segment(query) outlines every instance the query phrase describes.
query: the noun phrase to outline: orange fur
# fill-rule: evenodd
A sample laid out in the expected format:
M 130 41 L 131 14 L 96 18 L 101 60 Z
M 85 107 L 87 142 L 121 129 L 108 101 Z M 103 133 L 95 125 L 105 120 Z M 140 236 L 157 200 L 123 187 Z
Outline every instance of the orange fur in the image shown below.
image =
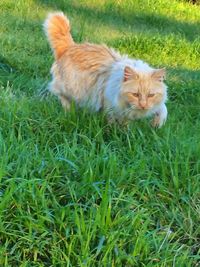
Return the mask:
M 95 71 L 99 70 L 101 67 L 105 66 L 110 63 L 108 62 L 114 62 L 112 61 L 116 60 L 116 56 L 111 52 L 109 48 L 104 45 L 95 45 L 87 43 L 85 44 L 76 44 L 68 49 L 68 50 L 64 56 L 66 57 L 81 70 L 84 71 L 86 70 Z
M 63 54 L 70 46 L 74 44 L 73 40 L 70 34 L 70 25 L 68 20 L 64 15 L 62 12 L 57 12 L 59 13 L 50 14 L 45 22 L 44 27 L 48 38 L 54 53 L 56 59 L 59 59 Z
M 161 101 L 164 92 L 162 83 L 161 82 L 162 79 L 165 74 L 163 69 L 159 70 L 155 70 L 153 73 L 143 74 L 139 74 L 135 73 L 135 70 L 132 74 L 130 70 L 128 70 L 129 74 L 125 74 L 125 77 L 128 77 L 125 83 L 124 82 L 122 93 L 127 101 L 130 103 L 134 104 L 138 109 L 147 110 L 148 110 Z
M 55 61 L 51 69 L 53 78 L 50 87 L 51 91 L 58 96 L 64 108 L 69 109 L 72 100 L 81 106 L 87 105 L 92 109 L 97 111 L 103 109 L 107 111 L 109 117 L 116 118 L 122 121 L 124 119 L 133 119 L 140 118 L 156 114 L 155 124 L 160 126 L 165 122 L 167 115 L 167 110 L 165 104 L 167 96 L 166 91 L 166 87 L 163 81 L 165 74 L 164 69 L 153 69 L 147 64 L 139 60 L 135 60 L 122 56 L 112 49 L 104 45 L 88 44 L 90 43 L 80 44 L 74 43 L 70 33 L 70 27 L 68 19 L 61 12 L 50 14 L 47 18 L 44 25 L 46 33 L 55 56 Z

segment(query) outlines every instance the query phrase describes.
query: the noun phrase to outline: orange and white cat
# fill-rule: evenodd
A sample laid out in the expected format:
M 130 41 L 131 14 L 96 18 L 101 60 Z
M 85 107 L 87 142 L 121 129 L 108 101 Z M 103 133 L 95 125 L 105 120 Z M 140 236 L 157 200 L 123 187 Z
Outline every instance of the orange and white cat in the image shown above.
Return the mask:
M 167 99 L 167 88 L 164 83 L 165 73 L 165 69 L 154 69 L 147 64 L 140 60 L 131 59 L 126 56 L 121 55 L 112 49 L 104 45 L 98 45 L 86 43 L 82 44 L 75 44 L 70 33 L 70 26 L 69 21 L 65 15 L 61 12 L 49 14 L 44 24 L 44 28 L 49 41 L 54 53 L 55 61 L 51 69 L 51 73 L 53 78 L 49 88 L 53 93 L 58 96 L 64 108 L 69 110 L 71 101 L 75 101 L 79 106 L 87 106 L 95 111 L 104 110 L 112 120 L 120 120 L 118 121 L 139 119 L 144 117 L 153 116 L 153 125 L 160 127 L 165 123 L 167 116 L 167 109 L 165 103 Z

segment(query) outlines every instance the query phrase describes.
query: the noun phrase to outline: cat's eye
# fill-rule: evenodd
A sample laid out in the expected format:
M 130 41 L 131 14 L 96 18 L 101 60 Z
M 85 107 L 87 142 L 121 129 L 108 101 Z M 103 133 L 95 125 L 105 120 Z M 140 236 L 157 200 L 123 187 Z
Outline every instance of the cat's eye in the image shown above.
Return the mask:
M 135 97 L 139 97 L 139 93 L 133 93 L 131 94 Z
M 155 96 L 155 94 L 149 94 L 148 97 L 150 97 L 150 98 Z

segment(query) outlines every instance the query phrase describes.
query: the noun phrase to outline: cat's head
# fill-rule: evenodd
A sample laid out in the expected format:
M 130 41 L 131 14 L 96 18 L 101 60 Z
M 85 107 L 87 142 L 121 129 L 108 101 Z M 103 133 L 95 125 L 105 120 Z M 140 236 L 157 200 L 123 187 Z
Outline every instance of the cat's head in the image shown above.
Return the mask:
M 160 104 L 166 100 L 166 86 L 164 83 L 165 73 L 165 69 L 153 69 L 146 72 L 139 72 L 128 66 L 126 66 L 124 70 L 124 76 L 121 91 L 121 101 L 126 105 L 133 108 L 133 109 L 140 110 L 144 112 L 152 109 Z

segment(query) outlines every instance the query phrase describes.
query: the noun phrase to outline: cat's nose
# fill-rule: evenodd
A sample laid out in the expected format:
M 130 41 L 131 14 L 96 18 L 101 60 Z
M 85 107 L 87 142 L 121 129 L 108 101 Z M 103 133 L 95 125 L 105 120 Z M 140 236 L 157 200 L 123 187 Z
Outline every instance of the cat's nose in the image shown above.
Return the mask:
M 141 109 L 145 109 L 146 107 L 146 102 L 140 102 L 140 104 L 139 104 Z

